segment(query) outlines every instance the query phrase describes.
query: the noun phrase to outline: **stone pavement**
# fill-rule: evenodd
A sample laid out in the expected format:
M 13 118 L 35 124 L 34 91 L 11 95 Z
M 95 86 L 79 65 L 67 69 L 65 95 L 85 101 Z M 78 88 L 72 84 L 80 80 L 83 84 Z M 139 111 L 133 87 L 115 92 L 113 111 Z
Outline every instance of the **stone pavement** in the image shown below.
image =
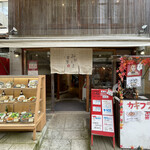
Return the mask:
M 43 128 L 42 132 L 37 132 L 36 137 L 37 138 L 34 142 L 32 139 L 32 136 L 33 132 L 0 132 L 0 150 L 38 150 L 41 144 L 43 137 L 44 136 L 47 129 L 47 125 Z
M 53 114 L 49 114 L 53 116 L 52 117 L 48 126 L 48 129 L 45 136 L 42 144 L 40 150 L 90 150 L 90 140 L 89 123 L 87 123 L 87 120 L 89 120 L 89 115 L 90 114 L 83 111 L 81 112 L 56 112 Z

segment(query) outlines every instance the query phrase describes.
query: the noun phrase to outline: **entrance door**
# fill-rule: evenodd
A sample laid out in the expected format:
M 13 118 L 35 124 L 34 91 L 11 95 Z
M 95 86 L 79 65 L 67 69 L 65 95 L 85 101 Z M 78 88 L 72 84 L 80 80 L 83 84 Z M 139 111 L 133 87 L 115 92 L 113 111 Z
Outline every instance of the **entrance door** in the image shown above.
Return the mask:
M 84 111 L 86 110 L 85 101 L 82 101 L 82 94 L 81 96 L 82 91 L 82 87 L 84 83 L 84 77 L 80 75 L 74 74 L 65 74 L 61 75 L 57 74 L 57 100 L 55 102 L 55 110 L 58 111 Z

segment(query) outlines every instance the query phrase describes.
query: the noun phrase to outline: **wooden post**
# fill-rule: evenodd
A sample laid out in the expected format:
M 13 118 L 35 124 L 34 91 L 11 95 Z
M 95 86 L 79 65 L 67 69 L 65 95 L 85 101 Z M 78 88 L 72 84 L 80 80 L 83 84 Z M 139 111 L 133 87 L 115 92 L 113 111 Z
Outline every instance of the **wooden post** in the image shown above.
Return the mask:
M 57 99 L 61 98 L 60 97 L 59 93 L 60 91 L 60 76 L 61 75 L 57 74 Z
M 89 75 L 86 75 L 86 111 L 89 112 L 89 89 L 90 91 L 89 87 L 90 89 L 89 84 Z
M 82 82 L 81 75 L 79 75 L 79 91 L 78 89 L 79 95 L 78 94 L 80 100 L 81 98 L 82 100 Z
M 55 93 L 54 88 L 54 74 L 51 74 L 51 110 L 54 111 L 55 98 L 55 94 L 54 91 Z

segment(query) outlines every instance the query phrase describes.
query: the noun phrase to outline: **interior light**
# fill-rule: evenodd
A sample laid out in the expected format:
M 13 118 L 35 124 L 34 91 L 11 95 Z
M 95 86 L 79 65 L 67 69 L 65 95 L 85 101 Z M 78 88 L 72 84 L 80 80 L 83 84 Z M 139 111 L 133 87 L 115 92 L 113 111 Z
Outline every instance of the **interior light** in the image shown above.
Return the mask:
M 66 5 L 64 4 L 63 2 L 62 6 Z
M 37 57 L 38 57 L 38 54 L 34 55 Z
M 119 3 L 120 1 L 121 0 L 116 0 L 116 3 Z
M 143 55 L 146 53 L 143 51 L 142 50 L 140 54 Z

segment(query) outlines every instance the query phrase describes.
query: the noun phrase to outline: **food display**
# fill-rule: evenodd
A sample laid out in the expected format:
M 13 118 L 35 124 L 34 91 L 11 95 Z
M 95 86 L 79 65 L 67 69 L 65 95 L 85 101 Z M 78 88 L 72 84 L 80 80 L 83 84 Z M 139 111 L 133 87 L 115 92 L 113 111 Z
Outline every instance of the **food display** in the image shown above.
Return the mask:
M 27 113 L 23 113 L 20 118 L 20 121 L 23 122 L 33 122 L 34 120 L 33 114 L 29 112 Z
M 20 116 L 19 113 L 15 112 L 11 112 L 6 114 L 8 115 L 5 117 L 7 123 L 8 122 L 19 122 L 20 117 L 18 116 Z
M 0 88 L 4 88 L 4 82 L 1 82 L 0 80 Z
M 5 88 L 12 88 L 13 84 L 13 82 L 9 82 L 5 83 Z
M 36 97 L 34 96 L 31 97 L 27 100 L 32 101 L 36 101 Z
M 0 99 L 0 103 L 7 102 L 9 101 L 9 96 L 1 96 Z
M 0 123 L 4 122 L 4 119 L 6 115 L 5 113 L 0 113 Z
M 37 88 L 38 82 L 38 80 L 30 80 L 28 84 L 28 87 L 31 88 Z
M 25 88 L 27 87 L 23 84 L 17 84 L 13 87 L 16 88 Z

